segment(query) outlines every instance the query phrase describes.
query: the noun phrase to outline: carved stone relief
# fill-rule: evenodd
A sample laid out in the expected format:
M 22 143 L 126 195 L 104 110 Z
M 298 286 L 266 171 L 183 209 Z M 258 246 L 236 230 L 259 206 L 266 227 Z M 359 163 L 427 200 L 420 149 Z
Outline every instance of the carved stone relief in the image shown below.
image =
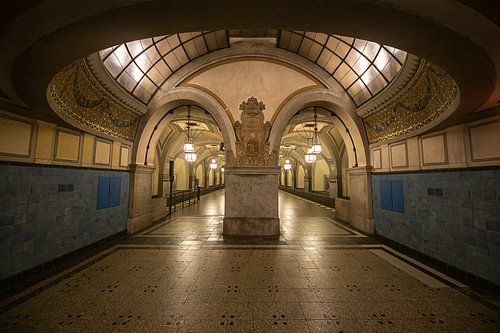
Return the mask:
M 231 151 L 227 151 L 226 163 L 230 166 L 276 166 L 278 162 L 278 151 L 269 152 L 270 145 L 268 140 L 271 127 L 269 121 L 264 122 L 264 115 L 262 111 L 265 109 L 264 103 L 252 96 L 247 101 L 243 101 L 240 105 L 241 115 L 241 123 L 237 120 L 234 126 L 236 137 L 236 157 L 234 157 Z

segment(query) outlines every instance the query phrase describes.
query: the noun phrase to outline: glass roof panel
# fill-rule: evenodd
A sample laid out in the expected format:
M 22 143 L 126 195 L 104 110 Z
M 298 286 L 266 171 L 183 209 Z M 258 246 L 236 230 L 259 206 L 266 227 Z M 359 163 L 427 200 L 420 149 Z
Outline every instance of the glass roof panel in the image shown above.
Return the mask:
M 348 93 L 358 107 L 381 91 L 397 76 L 407 56 L 406 52 L 395 48 L 360 39 L 344 36 L 301 31 L 281 30 L 278 34 L 276 46 L 297 53 L 320 66 L 337 80 Z M 113 46 L 98 52 L 104 66 L 123 88 L 147 104 L 162 84 L 176 71 L 190 61 L 212 51 L 229 47 L 229 35 L 227 30 L 213 30 L 215 31 L 189 32 L 143 39 Z
M 225 29 L 216 31 L 192 32 L 149 38 L 133 41 L 118 45 L 99 51 L 99 55 L 104 66 L 123 88 L 144 103 L 147 104 L 163 82 L 177 70 L 190 61 L 208 52 L 228 47 L 228 37 Z
M 407 53 L 394 47 L 381 45 L 377 43 L 351 37 L 336 35 L 330 35 L 327 39 L 325 34 L 288 30 L 282 30 L 279 36 L 278 47 L 291 51 L 296 52 L 314 62 L 333 76 L 345 89 L 358 107 L 373 97 L 389 84 L 397 75 L 406 59 Z

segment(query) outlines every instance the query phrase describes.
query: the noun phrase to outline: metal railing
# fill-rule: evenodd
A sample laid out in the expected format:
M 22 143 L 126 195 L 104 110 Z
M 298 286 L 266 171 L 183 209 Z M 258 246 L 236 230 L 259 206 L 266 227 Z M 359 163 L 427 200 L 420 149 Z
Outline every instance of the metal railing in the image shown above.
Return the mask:
M 200 201 L 200 197 L 204 195 L 215 191 L 224 188 L 224 184 L 221 185 L 213 186 L 205 188 L 201 188 L 193 190 L 181 190 L 172 192 L 167 195 L 168 214 L 177 211 L 177 208 L 183 209 L 183 208 L 191 205 L 196 203 Z
M 167 203 L 169 214 L 171 214 L 173 210 L 175 212 L 179 203 L 182 210 L 185 206 L 189 206 L 199 201 L 200 199 L 200 190 L 186 190 L 184 191 L 177 191 L 169 193 Z
M 280 190 L 293 194 L 298 196 L 318 203 L 329 207 L 335 208 L 335 199 L 328 196 L 320 192 L 307 192 L 303 190 L 290 188 L 291 187 L 279 186 Z

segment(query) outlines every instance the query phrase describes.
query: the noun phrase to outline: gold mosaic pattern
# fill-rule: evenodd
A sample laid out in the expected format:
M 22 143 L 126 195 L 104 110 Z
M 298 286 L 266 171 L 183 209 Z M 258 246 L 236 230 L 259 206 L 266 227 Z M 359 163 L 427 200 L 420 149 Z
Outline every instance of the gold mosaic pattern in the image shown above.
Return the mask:
M 371 144 L 392 139 L 397 137 L 417 130 L 430 123 L 444 113 L 454 101 L 457 96 L 458 90 L 458 86 L 449 74 L 439 67 L 429 62 L 422 60 L 421 66 L 414 80 L 399 94 L 391 101 L 383 106 L 382 109 L 365 118 L 364 122 L 368 137 Z
M 67 67 L 58 73 L 52 80 L 49 85 L 50 95 L 57 107 L 54 111 L 64 118 L 67 117 L 75 121 L 88 128 L 113 137 L 133 142 L 140 117 L 140 114 L 138 114 L 112 96 L 99 85 L 91 73 L 84 59 L 80 60 Z

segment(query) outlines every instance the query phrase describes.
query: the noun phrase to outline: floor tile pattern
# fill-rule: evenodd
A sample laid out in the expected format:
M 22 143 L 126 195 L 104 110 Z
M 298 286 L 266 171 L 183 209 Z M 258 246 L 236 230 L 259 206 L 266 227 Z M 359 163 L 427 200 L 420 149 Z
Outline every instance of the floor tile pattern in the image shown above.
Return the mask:
M 393 252 L 384 251 L 380 244 L 365 245 L 366 238 L 324 216 L 302 218 L 298 216 L 283 218 L 282 241 L 279 245 L 257 244 L 228 244 L 211 242 L 220 239 L 221 220 L 218 214 L 191 216 L 173 217 L 169 222 L 155 226 L 133 238 L 144 240 L 142 244 L 124 243 L 105 251 L 78 268 L 64 272 L 52 281 L 35 286 L 33 295 L 25 300 L 16 302 L 16 298 L 0 303 L 0 331 L 11 332 L 500 332 L 499 313 L 495 307 L 470 294 L 467 289 L 460 288 L 446 281 L 437 281 L 441 288 L 432 288 L 422 279 L 401 268 L 395 256 L 390 262 L 384 258 Z M 157 245 L 155 239 L 179 237 L 177 244 Z M 359 240 L 360 244 L 337 245 L 336 239 L 342 237 Z M 300 205 L 309 205 L 303 201 L 296 201 Z M 294 200 L 290 194 L 285 199 Z M 307 209 L 298 206 L 297 211 Z

